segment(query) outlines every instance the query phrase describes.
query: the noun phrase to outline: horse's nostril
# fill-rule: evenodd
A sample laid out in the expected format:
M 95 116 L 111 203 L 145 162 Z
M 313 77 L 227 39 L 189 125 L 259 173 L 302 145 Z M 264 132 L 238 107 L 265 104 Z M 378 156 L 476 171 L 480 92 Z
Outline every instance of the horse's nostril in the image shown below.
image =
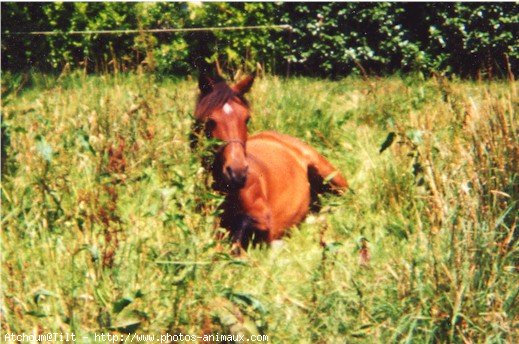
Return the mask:
M 227 166 L 226 169 L 228 175 L 231 180 L 232 180 L 236 177 L 235 176 L 234 172 L 230 166 Z
M 239 170 L 237 171 L 230 167 L 231 166 L 226 166 L 224 170 L 224 171 L 229 182 L 235 187 L 243 187 L 247 179 L 247 167 L 244 168 L 244 170 Z

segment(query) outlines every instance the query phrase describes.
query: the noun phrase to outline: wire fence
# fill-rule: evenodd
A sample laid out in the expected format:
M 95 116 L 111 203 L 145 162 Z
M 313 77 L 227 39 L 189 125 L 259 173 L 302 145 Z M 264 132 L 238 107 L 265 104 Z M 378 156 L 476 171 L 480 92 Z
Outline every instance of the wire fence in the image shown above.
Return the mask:
M 278 29 L 281 30 L 292 31 L 292 26 L 284 24 L 286 25 L 267 25 L 247 26 L 219 27 L 197 28 L 180 28 L 158 29 L 135 29 L 113 30 L 95 30 L 73 31 L 64 32 L 60 31 L 43 31 L 21 32 L 4 32 L 3 35 L 45 35 L 49 36 L 54 35 L 92 35 L 96 34 L 107 35 L 113 34 L 117 35 L 128 34 L 151 33 L 166 33 L 189 32 L 201 32 L 224 31 L 253 30 Z
M 109 36 L 137 35 L 148 34 L 202 33 L 207 32 L 230 31 L 262 30 L 271 31 L 282 31 L 288 33 L 288 41 L 290 45 L 293 30 L 293 26 L 286 24 L 273 24 L 269 25 L 230 26 L 206 27 L 171 28 L 149 29 L 140 28 L 136 29 L 91 30 L 83 30 L 61 31 L 57 30 L 51 31 L 36 31 L 20 32 L 16 31 L 10 32 L 2 32 L 2 36 L 10 40 L 18 41 L 17 37 L 38 36 L 49 37 L 78 36 L 98 35 Z M 93 64 L 96 71 L 103 68 L 107 69 L 109 65 L 113 65 L 114 71 L 121 67 L 126 68 L 124 62 L 118 64 L 118 59 L 115 57 L 116 53 L 112 51 L 112 57 L 109 63 L 105 63 L 85 57 L 82 62 L 78 62 L 85 70 Z M 285 74 L 288 78 L 290 74 L 291 66 L 291 62 L 287 60 Z M 139 60 L 141 55 L 138 52 L 136 59 Z M 64 68 L 66 69 L 70 64 L 66 63 Z M 141 64 L 139 61 L 137 65 Z

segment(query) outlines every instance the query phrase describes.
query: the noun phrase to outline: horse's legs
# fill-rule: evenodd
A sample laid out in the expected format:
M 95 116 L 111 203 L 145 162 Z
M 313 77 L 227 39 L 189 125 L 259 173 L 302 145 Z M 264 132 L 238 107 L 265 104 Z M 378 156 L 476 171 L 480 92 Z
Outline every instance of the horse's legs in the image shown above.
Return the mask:
M 240 218 L 236 222 L 236 226 L 231 229 L 231 234 L 232 246 L 231 253 L 239 255 L 244 248 L 245 250 L 253 239 L 255 244 L 259 242 L 269 241 L 269 231 L 259 229 L 257 223 L 260 223 L 254 218 L 249 215 L 244 214 L 238 217 Z
M 248 216 L 244 215 L 238 215 L 235 225 L 231 230 L 232 247 L 231 251 L 233 254 L 240 255 L 242 250 L 243 249 L 247 248 L 249 243 L 249 239 L 251 234 L 251 220 Z
M 309 158 L 308 169 L 309 180 L 313 188 L 317 190 L 318 192 L 325 191 L 326 186 L 321 183 L 328 179 L 329 187 L 333 192 L 338 193 L 342 192 L 348 188 L 348 184 L 346 180 L 339 170 L 338 170 L 325 158 L 312 148 L 311 147 L 312 152 L 307 152 L 306 156 Z
M 258 207 L 258 202 L 254 203 L 254 207 L 250 207 L 250 205 L 245 205 L 243 200 L 239 200 L 243 203 L 241 207 L 228 207 L 226 208 L 222 217 L 222 226 L 226 228 L 230 231 L 230 236 L 232 244 L 231 252 L 239 256 L 242 251 L 248 247 L 253 238 L 254 243 L 269 241 L 270 229 L 270 210 L 266 207 Z
M 262 191 L 261 184 L 257 176 L 249 175 L 249 180 L 244 188 L 239 191 L 239 203 L 245 220 L 242 221 L 240 228 L 237 232 L 237 238 L 246 238 L 247 240 L 246 244 L 248 244 L 248 240 L 254 235 L 255 242 L 267 241 L 271 242 L 272 219 L 271 210 L 266 197 Z

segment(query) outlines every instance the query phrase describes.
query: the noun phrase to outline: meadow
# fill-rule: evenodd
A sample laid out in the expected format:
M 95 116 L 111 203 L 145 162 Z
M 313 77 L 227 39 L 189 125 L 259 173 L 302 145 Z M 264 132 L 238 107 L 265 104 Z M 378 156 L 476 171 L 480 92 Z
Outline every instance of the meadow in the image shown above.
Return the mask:
M 258 78 L 248 97 L 253 107 L 249 133 L 270 129 L 293 135 L 313 145 L 344 173 L 352 189 L 342 196 L 322 195 L 320 210 L 309 215 L 278 247 L 255 247 L 239 258 L 229 254 L 230 244 L 217 242 L 219 206 L 224 198 L 210 189 L 210 178 L 199 162 L 208 152 L 202 147 L 192 151 L 189 140 L 197 88 L 195 80 L 159 78 L 150 74 L 136 73 L 97 76 L 74 73 L 57 77 L 40 74 L 20 75 L 5 73 L 2 78 L 2 211 L 1 333 L 75 332 L 82 342 L 94 342 L 94 333 L 185 334 L 267 334 L 270 343 L 519 343 L 519 256 L 517 222 L 519 191 L 518 101 L 515 81 L 464 81 L 453 78 L 411 76 L 379 78 L 348 77 L 338 81 L 268 76 Z

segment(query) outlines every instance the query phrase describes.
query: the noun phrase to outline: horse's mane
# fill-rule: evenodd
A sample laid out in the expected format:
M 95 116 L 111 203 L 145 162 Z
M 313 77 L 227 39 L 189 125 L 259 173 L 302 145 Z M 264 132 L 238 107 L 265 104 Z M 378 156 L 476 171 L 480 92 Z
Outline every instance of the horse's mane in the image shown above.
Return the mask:
M 218 108 L 223 107 L 224 104 L 236 97 L 247 107 L 249 107 L 249 103 L 244 97 L 243 95 L 237 93 L 223 81 L 222 81 L 215 84 L 211 92 L 207 93 L 203 93 L 199 95 L 195 111 L 195 118 L 199 121 L 204 120 L 205 115 L 206 116 Z

